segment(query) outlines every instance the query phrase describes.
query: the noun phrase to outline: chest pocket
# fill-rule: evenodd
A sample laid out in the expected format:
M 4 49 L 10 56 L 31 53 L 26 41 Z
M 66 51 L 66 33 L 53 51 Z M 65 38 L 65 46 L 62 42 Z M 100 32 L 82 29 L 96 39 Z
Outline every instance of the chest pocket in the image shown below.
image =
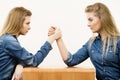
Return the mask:
M 114 48 L 112 44 L 109 48 L 107 55 L 104 56 L 105 62 L 111 65 L 112 64 L 118 64 L 119 62 L 119 54 L 118 56 L 119 52 L 118 54 L 118 49 L 116 49 L 116 53 L 114 53 Z
M 101 49 L 94 46 L 92 46 L 90 52 L 90 59 L 91 59 L 93 63 L 98 63 L 102 62 L 102 53 Z

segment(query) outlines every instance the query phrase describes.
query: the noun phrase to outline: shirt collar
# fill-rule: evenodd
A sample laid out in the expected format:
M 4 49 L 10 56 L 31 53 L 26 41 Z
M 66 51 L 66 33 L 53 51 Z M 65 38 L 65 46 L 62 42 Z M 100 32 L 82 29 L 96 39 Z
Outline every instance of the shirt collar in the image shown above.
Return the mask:
M 101 39 L 100 33 L 97 37 L 96 35 L 96 39 Z

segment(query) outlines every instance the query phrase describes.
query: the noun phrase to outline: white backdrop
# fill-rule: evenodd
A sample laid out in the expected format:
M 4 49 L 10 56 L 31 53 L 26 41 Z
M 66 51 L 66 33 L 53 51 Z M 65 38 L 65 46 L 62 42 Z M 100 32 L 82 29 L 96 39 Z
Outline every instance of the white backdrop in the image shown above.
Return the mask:
M 89 28 L 88 26 L 87 28 L 87 21 L 86 16 L 84 12 L 85 7 L 90 4 L 92 4 L 96 2 L 101 2 L 105 4 L 109 7 L 119 29 L 120 29 L 120 3 L 119 5 L 120 1 L 118 0 L 0 0 L 0 28 L 2 27 L 8 13 L 12 8 L 18 6 L 22 6 L 26 8 L 31 10 L 33 14 L 31 20 L 31 29 L 27 35 L 25 36 L 20 36 L 19 39 L 20 42 L 22 46 L 23 46 L 30 52 L 34 54 L 35 54 L 38 49 L 43 45 L 47 38 L 47 33 L 50 26 L 57 26 L 61 28 L 63 36 L 63 38 L 68 49 L 71 53 L 73 53 L 77 51 L 89 38 L 91 36 L 91 32 Z M 66 67 L 66 66 L 62 60 L 62 59 L 59 52 L 55 41 L 52 46 L 53 46 L 53 48 L 50 52 L 49 54 L 39 66 L 40 67 Z M 94 67 L 88 58 L 87 60 L 76 66 L 83 67 Z

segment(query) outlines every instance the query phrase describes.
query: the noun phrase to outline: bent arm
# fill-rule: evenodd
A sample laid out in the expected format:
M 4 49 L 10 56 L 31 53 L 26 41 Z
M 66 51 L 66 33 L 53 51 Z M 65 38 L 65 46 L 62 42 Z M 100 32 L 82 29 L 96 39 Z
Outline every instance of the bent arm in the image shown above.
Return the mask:
M 87 46 L 88 46 L 88 43 L 87 43 L 81 48 L 76 52 L 73 54 L 70 53 L 67 49 L 65 45 L 63 40 L 61 39 L 63 38 L 61 38 L 57 40 L 57 44 L 62 58 L 63 58 L 64 61 L 67 66 L 73 66 L 78 64 L 84 61 L 85 60 L 89 57 Z
M 38 66 L 43 60 L 47 55 L 52 48 L 51 44 L 47 41 L 43 44 L 43 46 L 39 49 L 35 55 L 34 55 L 26 50 L 26 49 L 20 46 L 19 42 L 15 39 L 10 39 L 12 40 L 5 40 L 5 49 L 6 53 L 12 57 L 17 59 L 17 61 L 16 62 L 21 64 L 25 67 L 26 66 Z
M 15 59 L 17 59 L 17 61 L 15 61 L 23 65 L 24 66 L 38 66 L 43 60 L 47 55 L 52 48 L 52 46 L 51 46 L 55 39 L 59 39 L 57 38 L 61 37 L 61 33 L 59 29 L 58 29 L 54 32 L 56 33 L 48 37 L 48 39 L 43 45 L 37 52 L 34 56 L 33 54 L 28 52 L 25 48 L 21 47 L 21 46 L 16 38 L 11 35 L 8 35 L 7 38 L 4 39 L 4 48 L 6 49 L 4 49 L 6 53 Z

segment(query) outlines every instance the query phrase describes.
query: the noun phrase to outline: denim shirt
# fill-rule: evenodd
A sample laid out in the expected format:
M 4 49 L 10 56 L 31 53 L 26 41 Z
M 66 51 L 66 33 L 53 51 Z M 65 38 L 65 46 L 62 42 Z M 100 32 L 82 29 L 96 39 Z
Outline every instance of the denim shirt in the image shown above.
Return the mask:
M 37 51 L 35 55 L 34 55 L 26 50 L 25 48 L 21 47 L 17 39 L 17 37 L 16 39 L 13 35 L 9 34 L 4 34 L 4 35 L 0 37 L 0 80 L 11 80 L 13 74 L 16 66 L 17 64 L 21 64 L 25 67 L 30 66 L 35 66 L 35 67 L 39 65 L 47 55 L 52 48 L 49 42 L 46 41 L 42 47 L 41 46 L 40 50 Z M 34 49 L 34 46 L 33 47 Z
M 103 57 L 102 54 L 102 43 L 100 35 L 99 37 L 98 35 L 93 43 L 92 44 L 90 49 L 89 46 L 89 41 L 81 48 L 75 53 L 73 54 L 69 53 L 68 55 L 68 59 L 65 61 L 64 62 L 69 66 L 73 66 L 78 64 L 82 62 L 88 58 L 90 57 L 90 59 L 94 66 L 96 70 L 96 76 L 97 80 L 120 80 L 120 37 L 118 37 L 117 41 L 117 45 L 116 54 L 114 54 L 113 44 L 110 44 L 109 49 L 107 55 Z

